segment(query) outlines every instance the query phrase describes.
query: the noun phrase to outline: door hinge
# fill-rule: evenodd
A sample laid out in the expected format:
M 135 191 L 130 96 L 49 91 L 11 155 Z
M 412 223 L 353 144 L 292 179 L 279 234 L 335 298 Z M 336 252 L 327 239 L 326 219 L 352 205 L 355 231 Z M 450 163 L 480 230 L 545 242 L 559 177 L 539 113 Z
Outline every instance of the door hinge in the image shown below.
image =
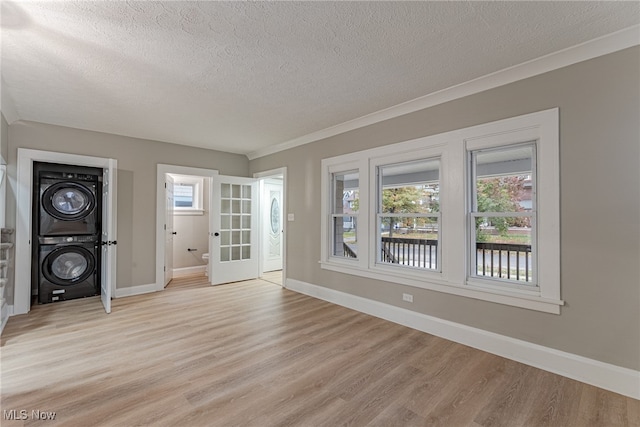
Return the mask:
M 165 189 L 167 188 L 167 184 L 165 181 L 164 185 Z
M 166 224 L 164 224 L 164 230 L 168 229 L 166 228 Z
M 166 266 L 164 266 L 163 271 L 166 272 Z

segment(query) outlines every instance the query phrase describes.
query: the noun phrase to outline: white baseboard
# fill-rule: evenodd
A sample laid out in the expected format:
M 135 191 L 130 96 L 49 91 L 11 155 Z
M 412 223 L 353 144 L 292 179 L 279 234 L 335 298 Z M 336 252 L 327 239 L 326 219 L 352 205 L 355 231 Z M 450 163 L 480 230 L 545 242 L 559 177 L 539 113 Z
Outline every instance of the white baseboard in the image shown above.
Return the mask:
M 10 316 L 12 315 L 13 311 L 13 306 L 5 303 L 0 311 L 2 311 L 3 315 L 1 319 L 0 320 L 0 334 L 2 334 L 2 332 L 7 323 Z
M 449 321 L 357 296 L 293 279 L 286 279 L 286 288 L 301 293 L 434 335 L 516 361 L 636 399 L 640 399 L 640 371 L 625 368 L 566 352 Z
M 175 268 L 172 270 L 174 279 L 175 278 L 188 276 L 196 274 L 204 274 L 206 269 L 206 265 L 200 265 L 202 266 L 198 266 L 179 268 Z
M 125 297 L 143 294 L 147 293 L 156 292 L 157 290 L 157 286 L 154 282 L 153 284 L 139 285 L 126 288 L 116 288 L 115 293 L 115 298 Z
M 116 288 L 115 293 L 115 298 L 125 297 L 137 295 L 154 292 L 158 291 L 158 285 L 154 283 L 151 284 L 141 285 L 125 288 Z M 187 276 L 195 274 L 202 274 L 205 272 L 206 266 L 197 266 L 195 267 L 189 267 L 183 268 L 173 269 L 173 278 Z

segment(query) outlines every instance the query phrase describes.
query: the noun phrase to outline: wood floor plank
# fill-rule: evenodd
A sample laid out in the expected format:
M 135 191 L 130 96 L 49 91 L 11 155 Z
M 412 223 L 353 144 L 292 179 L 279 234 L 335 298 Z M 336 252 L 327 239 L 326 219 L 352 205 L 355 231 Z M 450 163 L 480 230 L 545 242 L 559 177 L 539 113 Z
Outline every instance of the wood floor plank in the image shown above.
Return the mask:
M 338 426 L 513 426 L 640 426 L 640 402 L 351 310 L 293 292 L 261 279 L 211 287 L 203 276 L 174 279 L 164 291 L 114 300 L 111 314 L 105 314 L 98 297 L 34 306 L 29 315 L 11 317 L 0 340 L 0 400 L 3 427 L 44 425 L 32 417 L 32 410 L 55 411 L 56 418 L 45 425 L 82 426 Z M 29 412 L 26 420 L 8 420 L 12 410 Z M 269 280 L 278 281 L 277 272 Z
M 511 362 L 494 355 L 482 352 L 476 356 L 455 376 L 455 380 L 441 388 L 439 393 L 440 398 L 437 404 L 429 409 L 425 416 L 427 424 L 435 426 L 448 426 L 469 425 L 478 413 L 478 409 L 484 407 L 490 403 L 492 398 L 505 383 L 505 366 Z

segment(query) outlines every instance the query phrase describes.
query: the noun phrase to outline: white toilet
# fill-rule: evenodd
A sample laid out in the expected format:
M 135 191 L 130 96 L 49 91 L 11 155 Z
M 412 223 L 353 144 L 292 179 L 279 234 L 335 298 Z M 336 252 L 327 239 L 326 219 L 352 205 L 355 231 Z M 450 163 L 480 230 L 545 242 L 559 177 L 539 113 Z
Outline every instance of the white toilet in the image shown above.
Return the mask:
M 205 261 L 206 265 L 205 271 L 205 275 L 208 277 L 209 258 L 209 253 L 206 253 L 202 254 L 202 260 Z

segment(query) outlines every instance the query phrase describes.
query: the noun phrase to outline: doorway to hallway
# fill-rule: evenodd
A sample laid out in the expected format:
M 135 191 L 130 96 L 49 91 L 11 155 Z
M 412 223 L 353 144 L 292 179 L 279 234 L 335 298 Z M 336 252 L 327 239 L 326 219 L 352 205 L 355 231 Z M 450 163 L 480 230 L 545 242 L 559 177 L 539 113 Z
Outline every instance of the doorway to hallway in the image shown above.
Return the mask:
M 260 240 L 261 255 L 260 260 L 260 276 L 263 280 L 283 286 L 285 282 L 286 236 L 286 224 L 284 220 L 286 208 L 286 168 L 282 168 L 255 174 L 254 177 L 259 179 L 260 185 Z

